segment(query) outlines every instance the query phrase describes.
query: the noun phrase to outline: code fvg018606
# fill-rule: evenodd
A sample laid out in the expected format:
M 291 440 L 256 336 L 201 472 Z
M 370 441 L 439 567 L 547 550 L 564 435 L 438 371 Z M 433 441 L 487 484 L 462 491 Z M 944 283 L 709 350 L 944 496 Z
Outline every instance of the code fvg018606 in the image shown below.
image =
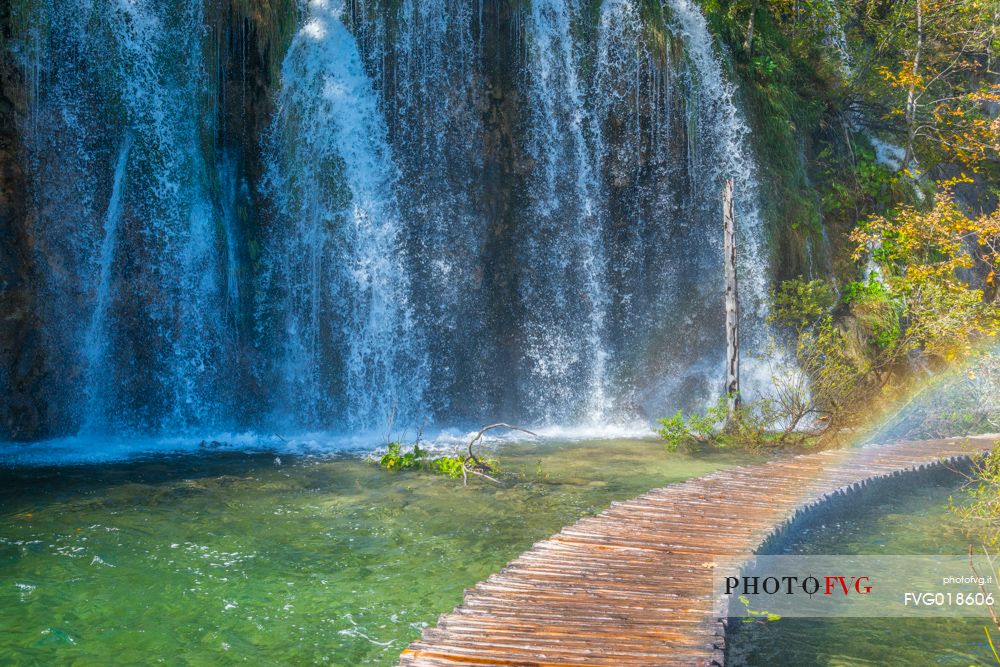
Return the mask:
M 903 596 L 903 606 L 946 607 L 971 606 L 985 606 L 994 604 L 994 597 L 992 593 L 978 592 L 974 593 L 930 592 L 905 592 Z

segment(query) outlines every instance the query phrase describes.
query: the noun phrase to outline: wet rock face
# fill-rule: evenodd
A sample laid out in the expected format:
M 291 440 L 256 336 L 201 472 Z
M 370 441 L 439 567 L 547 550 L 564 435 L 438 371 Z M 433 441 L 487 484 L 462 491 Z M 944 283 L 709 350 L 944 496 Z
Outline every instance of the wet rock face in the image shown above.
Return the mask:
M 220 149 L 238 152 L 242 167 L 241 174 L 250 183 L 259 183 L 263 171 L 259 149 L 262 138 L 270 123 L 274 107 L 273 89 L 277 82 L 281 58 L 286 49 L 297 19 L 296 0 L 232 0 L 212 8 L 205 20 L 211 28 L 218 60 L 218 102 L 217 145 Z M 253 197 L 257 188 L 250 187 L 248 196 Z
M 24 118 L 26 103 L 25 88 L 21 73 L 8 58 L 1 58 L 0 63 L 0 438 L 24 440 L 38 437 L 46 433 L 45 405 L 39 390 L 39 382 L 44 372 L 44 359 L 39 341 L 39 323 L 34 311 L 32 240 L 28 234 L 26 184 L 21 147 L 16 129 Z M 10 6 L 0 10 L 0 30 L 3 34 L 2 45 L 10 38 Z
M 517 40 L 505 27 L 513 25 L 512 14 L 517 10 L 509 3 L 488 3 L 484 9 L 484 70 L 487 74 L 480 106 L 483 118 L 484 206 L 489 231 L 482 246 L 482 293 L 488 297 L 487 328 L 494 333 L 497 345 L 489 362 L 494 368 L 481 364 L 471 375 L 469 390 L 476 386 L 487 388 L 488 395 L 481 396 L 479 405 L 470 405 L 470 418 L 475 419 L 475 410 L 482 410 L 484 406 L 499 406 L 500 414 L 521 414 L 524 408 L 510 392 L 504 392 L 499 383 L 487 381 L 496 368 L 516 369 L 519 365 L 518 336 L 514 323 L 524 320 L 518 297 L 516 238 L 522 233 L 525 181 L 531 165 L 520 140 L 526 121 L 523 115 L 525 104 L 516 76 L 521 65 Z

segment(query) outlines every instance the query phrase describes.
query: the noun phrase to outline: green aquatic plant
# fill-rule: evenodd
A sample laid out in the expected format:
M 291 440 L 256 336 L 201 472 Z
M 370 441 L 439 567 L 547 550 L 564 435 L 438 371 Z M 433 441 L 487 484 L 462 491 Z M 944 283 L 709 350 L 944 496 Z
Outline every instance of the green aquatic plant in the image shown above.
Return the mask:
M 498 460 L 491 458 L 479 458 L 475 460 L 456 453 L 452 455 L 443 454 L 435 455 L 416 444 L 408 451 L 403 451 L 403 443 L 393 442 L 388 445 L 387 450 L 377 461 L 378 465 L 387 471 L 423 471 L 446 476 L 453 479 L 467 479 L 470 474 L 482 477 L 494 482 L 499 483 L 492 475 L 499 473 L 501 469 Z
M 454 479 L 462 477 L 462 460 L 456 456 L 443 456 L 432 461 L 432 468 L 434 471 Z
M 750 607 L 750 600 L 745 596 L 741 596 L 737 599 L 743 604 L 746 609 L 747 617 L 742 619 L 742 623 L 765 622 L 773 622 L 781 619 L 781 616 L 764 610 L 755 610 Z
M 1000 655 L 998 653 L 991 636 L 989 630 L 988 626 L 984 626 L 984 631 L 986 635 L 987 639 L 994 658 L 1000 665 Z
M 991 450 L 974 458 L 962 495 L 957 503 L 953 497 L 948 498 L 952 510 L 959 518 L 968 534 L 979 541 L 987 549 L 993 552 L 1000 550 L 1000 440 Z
M 660 428 L 656 431 L 665 442 L 665 446 L 668 451 L 676 451 L 680 449 L 713 443 L 722 444 L 716 436 L 720 433 L 720 426 L 726 422 L 728 415 L 728 396 L 723 395 L 703 413 L 692 412 L 686 415 L 680 410 L 672 416 L 659 419 Z
M 413 449 L 407 452 L 402 451 L 403 443 L 397 442 L 388 443 L 387 451 L 379 460 L 379 465 L 388 471 L 413 469 L 420 468 L 426 465 L 428 460 L 428 452 L 420 448 L 418 443 L 414 444 Z
M 418 442 L 408 451 L 404 451 L 404 445 L 400 442 L 396 441 L 388 444 L 386 452 L 378 460 L 378 465 L 387 471 L 422 470 L 442 474 L 452 478 L 461 478 L 464 460 L 461 456 L 440 455 L 435 456 L 428 450 L 421 448 Z M 495 470 L 496 466 L 490 465 L 491 470 Z
M 389 442 L 385 453 L 376 460 L 370 459 L 387 471 L 420 470 L 443 475 L 454 479 L 463 478 L 463 484 L 467 485 L 469 475 L 477 476 L 497 484 L 501 482 L 493 476 L 501 472 L 500 464 L 496 459 L 478 456 L 474 451 L 474 446 L 481 441 L 486 432 L 499 428 L 518 431 L 535 436 L 531 431 L 503 423 L 498 423 L 484 427 L 470 440 L 465 456 L 459 453 L 434 455 L 429 450 L 421 448 L 419 434 L 410 451 L 404 451 L 404 444 L 397 440 Z

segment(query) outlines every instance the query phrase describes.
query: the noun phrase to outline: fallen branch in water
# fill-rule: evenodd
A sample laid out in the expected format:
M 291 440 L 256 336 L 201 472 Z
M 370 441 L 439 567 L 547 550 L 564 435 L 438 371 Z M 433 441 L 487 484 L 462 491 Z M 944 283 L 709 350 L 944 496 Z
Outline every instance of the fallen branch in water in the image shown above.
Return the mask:
M 460 447 L 451 455 L 433 455 L 430 451 L 420 448 L 423 427 L 418 431 L 417 438 L 410 451 L 403 451 L 404 444 L 399 441 L 387 441 L 385 453 L 379 458 L 371 460 L 387 471 L 395 471 L 419 469 L 446 475 L 455 479 L 461 477 L 466 487 L 471 474 L 499 485 L 503 483 L 493 475 L 499 472 L 499 465 L 488 459 L 481 459 L 475 454 L 474 446 L 483 440 L 484 434 L 494 429 L 503 428 L 537 437 L 535 433 L 523 428 L 505 423 L 495 423 L 484 427 L 473 436 L 467 446 L 467 454 L 463 454 Z
M 523 428 L 505 423 L 496 423 L 483 427 L 470 441 L 468 447 L 468 456 L 463 459 L 462 466 L 463 486 L 467 486 L 468 478 L 468 472 L 484 478 L 499 485 L 501 482 L 486 473 L 494 471 L 491 466 L 481 461 L 475 454 L 473 450 L 474 445 L 481 440 L 486 432 L 498 428 L 504 428 L 510 430 L 519 431 L 535 437 L 538 437 L 535 433 Z M 470 460 L 474 462 L 474 466 L 469 465 Z
M 475 461 L 478 465 L 480 462 L 473 452 L 473 447 L 477 441 L 481 440 L 486 432 L 498 428 L 505 428 L 509 430 L 515 430 L 537 437 L 537 434 L 526 429 L 504 423 L 495 423 L 483 428 L 473 437 L 468 446 L 468 457 Z
M 498 485 L 503 485 L 500 481 L 493 477 L 485 473 L 469 467 L 464 462 L 462 467 L 463 481 L 463 486 L 467 486 L 468 478 L 468 474 L 470 473 L 488 480 Z

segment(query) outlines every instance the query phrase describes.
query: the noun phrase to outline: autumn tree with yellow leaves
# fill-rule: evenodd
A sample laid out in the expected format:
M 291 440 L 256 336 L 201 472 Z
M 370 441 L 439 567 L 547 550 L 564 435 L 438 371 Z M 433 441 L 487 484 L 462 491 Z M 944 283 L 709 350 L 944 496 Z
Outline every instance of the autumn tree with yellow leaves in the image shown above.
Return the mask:
M 761 177 L 776 186 L 770 201 L 780 225 L 794 230 L 782 252 L 783 279 L 774 290 L 770 315 L 783 350 L 794 351 L 795 363 L 777 371 L 772 394 L 744 403 L 745 423 L 764 426 L 741 430 L 740 439 L 778 446 L 851 431 L 880 414 L 935 369 L 965 358 L 1000 334 L 1000 212 L 996 211 L 1000 185 L 1000 0 L 705 0 L 701 4 L 713 29 L 725 44 L 742 91 L 763 167 Z M 661 433 L 669 443 L 705 442 L 712 415 L 676 415 L 663 421 Z M 828 271 L 815 262 L 815 247 L 827 248 Z
M 997 273 L 1000 268 L 1000 213 L 969 217 L 956 203 L 953 194 L 954 180 L 941 185 L 930 208 L 926 211 L 905 205 L 889 216 L 873 216 L 854 231 L 850 239 L 855 243 L 854 259 L 860 262 L 870 256 L 881 269 L 880 285 L 885 297 L 897 314 L 899 324 L 897 334 L 885 350 L 887 363 L 896 363 L 914 353 L 949 360 L 960 357 L 985 338 L 994 336 L 998 333 Z
M 855 263 L 870 268 L 866 279 L 846 284 L 837 290 L 825 279 L 785 281 L 775 293 L 772 317 L 776 324 L 795 330 L 797 367 L 808 378 L 809 392 L 805 398 L 810 413 L 820 416 L 833 431 L 862 422 L 908 388 L 916 376 L 913 370 L 938 367 L 965 358 L 1000 334 L 1000 297 L 997 290 L 1000 272 L 1000 212 L 970 216 L 955 202 L 954 187 L 970 180 L 964 177 L 941 183 L 933 202 L 922 208 L 903 204 L 887 215 L 872 215 L 850 234 Z
M 1000 122 L 993 108 L 1000 100 L 996 54 L 999 45 L 1000 3 L 996 0 L 907 0 L 892 5 L 894 10 L 881 21 L 873 21 L 879 37 L 877 53 L 898 59 L 896 63 L 879 65 L 878 71 L 894 93 L 886 119 L 899 126 L 904 152 L 901 169 L 909 170 L 924 161 L 930 166 L 943 162 L 957 164 L 974 171 L 996 166 L 1000 156 Z

